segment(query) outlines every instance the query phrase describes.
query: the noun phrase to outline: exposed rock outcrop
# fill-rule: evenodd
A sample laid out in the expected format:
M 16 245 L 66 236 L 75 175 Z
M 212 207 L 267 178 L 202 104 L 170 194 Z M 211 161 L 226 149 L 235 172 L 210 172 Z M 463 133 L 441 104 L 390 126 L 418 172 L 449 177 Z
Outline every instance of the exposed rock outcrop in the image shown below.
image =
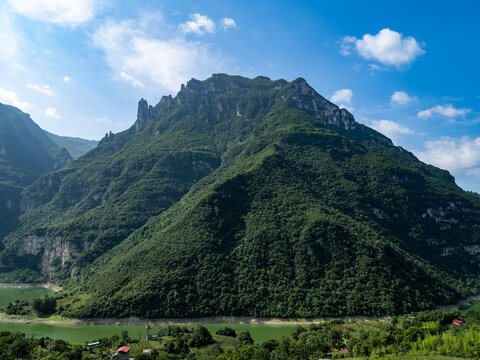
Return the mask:
M 23 257 L 28 255 L 38 257 L 38 268 L 40 273 L 46 275 L 52 275 L 68 262 L 71 263 L 79 255 L 81 251 L 86 250 L 87 246 L 82 249 L 78 249 L 75 245 L 70 242 L 66 241 L 60 236 L 51 237 L 47 236 L 27 235 L 19 241 L 16 251 L 16 256 Z
M 150 119 L 156 118 L 157 112 L 151 105 L 148 105 L 148 102 L 144 99 L 142 98 L 139 102 L 138 104 L 137 117 L 135 124 L 136 131 L 140 131 L 138 130 Z

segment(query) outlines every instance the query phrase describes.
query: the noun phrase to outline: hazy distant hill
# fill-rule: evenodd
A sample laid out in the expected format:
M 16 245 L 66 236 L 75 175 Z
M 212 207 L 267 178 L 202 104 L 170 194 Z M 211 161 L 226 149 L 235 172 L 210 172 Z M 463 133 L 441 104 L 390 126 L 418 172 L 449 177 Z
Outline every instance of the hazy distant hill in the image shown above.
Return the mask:
M 98 141 L 94 140 L 88 140 L 76 137 L 61 136 L 53 134 L 49 132 L 44 130 L 47 135 L 57 146 L 62 147 L 67 149 L 74 160 L 78 158 L 93 148 L 97 146 Z
M 51 170 L 58 169 L 68 164 L 71 160 L 69 153 L 65 149 L 58 146 L 48 138 L 40 127 L 32 121 L 29 115 L 12 106 L 0 104 L 0 223 L 0 235 L 15 225 L 18 214 L 21 210 L 20 193 L 24 187 L 30 184 L 42 175 Z
M 22 217 L 22 226 L 2 240 L 7 248 L 1 254 L 3 278 L 12 278 L 28 269 L 32 279 L 73 279 L 90 297 L 64 309 L 68 316 L 123 316 L 136 315 L 152 317 L 224 315 L 287 316 L 310 316 L 356 314 L 387 314 L 404 312 L 450 302 L 478 290 L 480 242 L 480 198 L 461 190 L 448 172 L 423 163 L 379 133 L 354 121 L 353 116 L 316 93 L 302 78 L 291 82 L 260 77 L 253 79 L 218 74 L 204 81 L 192 80 L 174 97 L 164 97 L 154 108 L 141 99 L 135 124 L 124 132 L 106 135 L 94 150 L 60 170 L 46 174 L 23 191 L 22 201 L 29 210 Z

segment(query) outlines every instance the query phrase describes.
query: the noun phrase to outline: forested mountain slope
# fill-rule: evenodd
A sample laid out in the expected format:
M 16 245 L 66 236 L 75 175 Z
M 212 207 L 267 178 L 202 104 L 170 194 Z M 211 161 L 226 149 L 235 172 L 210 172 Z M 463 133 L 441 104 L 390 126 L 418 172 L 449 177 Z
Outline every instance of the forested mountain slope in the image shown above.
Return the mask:
M 31 120 L 29 115 L 12 106 L 0 104 L 0 223 L 0 236 L 4 235 L 7 231 L 15 226 L 18 215 L 22 209 L 20 194 L 23 188 L 48 171 L 61 168 L 71 160 L 69 153 L 63 148 L 59 147 L 48 138 L 40 127 Z
M 67 316 L 203 316 L 210 315 L 303 316 L 399 313 L 453 301 L 478 289 L 480 200 L 459 188 L 450 173 L 423 163 L 379 133 L 355 121 L 351 114 L 318 95 L 302 78 L 289 82 L 261 77 L 250 79 L 220 74 L 204 81 L 192 80 L 174 97 L 164 97 L 154 108 L 141 99 L 135 124 L 125 132 L 107 135 L 94 150 L 60 170 L 49 173 L 24 190 L 22 200 L 31 209 L 21 217 L 22 226 L 2 240 L 5 246 L 0 258 L 5 279 L 28 269 L 31 278 L 66 280 L 88 294 L 87 299 L 65 309 Z

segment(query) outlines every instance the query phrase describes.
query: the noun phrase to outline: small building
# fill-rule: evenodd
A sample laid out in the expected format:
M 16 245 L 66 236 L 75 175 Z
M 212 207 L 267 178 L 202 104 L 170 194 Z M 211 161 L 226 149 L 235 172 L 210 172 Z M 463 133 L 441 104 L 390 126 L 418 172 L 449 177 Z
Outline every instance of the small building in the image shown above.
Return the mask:
M 151 340 L 156 341 L 158 340 L 158 335 L 153 335 L 149 333 L 146 334 L 146 339 L 147 341 Z
M 143 354 L 152 354 L 153 352 L 153 350 L 151 349 L 143 349 Z
M 122 346 L 124 347 L 120 347 L 114 355 L 113 354 L 112 360 L 128 360 L 130 359 L 129 355 L 130 347 L 126 346 Z
M 92 349 L 97 348 L 100 344 L 100 342 L 98 341 L 96 342 L 88 343 L 87 345 L 87 349 Z
M 452 322 L 452 324 L 459 326 L 463 326 L 464 324 L 464 322 L 463 321 L 458 319 L 454 319 Z

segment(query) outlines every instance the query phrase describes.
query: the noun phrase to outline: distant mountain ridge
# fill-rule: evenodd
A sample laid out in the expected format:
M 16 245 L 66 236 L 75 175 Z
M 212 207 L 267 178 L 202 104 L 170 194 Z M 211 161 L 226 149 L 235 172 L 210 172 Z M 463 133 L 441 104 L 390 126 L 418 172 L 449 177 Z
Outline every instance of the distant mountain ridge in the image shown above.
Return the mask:
M 81 138 L 76 137 L 62 136 L 56 135 L 44 130 L 45 133 L 50 139 L 53 142 L 58 146 L 67 149 L 73 160 L 78 158 L 92 149 L 97 146 L 98 142 L 97 140 L 89 140 Z
M 25 185 L 34 180 L 42 173 L 51 170 L 59 169 L 68 163 L 71 159 L 70 155 L 54 143 L 37 124 L 32 121 L 29 115 L 12 106 L 0 104 L 0 130 L 2 154 L 2 161 L 4 165 L 8 164 L 12 169 L 23 169 L 25 173 L 19 174 L 7 174 L 3 172 L 1 174 L 3 182 L 9 179 L 21 185 Z
M 387 137 L 355 121 L 351 114 L 326 100 L 300 78 L 290 82 L 262 77 L 251 79 L 218 73 L 205 81 L 190 80 L 175 97 L 165 95 L 155 107 L 141 99 L 136 120 L 130 129 L 117 134 L 107 134 L 93 150 L 63 168 L 44 175 L 23 191 L 21 200 L 27 210 L 22 216 L 20 227 L 3 238 L 0 278 L 61 281 L 84 294 L 83 301 L 64 307 L 64 315 L 84 317 L 136 316 L 169 317 L 226 315 L 277 316 L 377 315 L 402 313 L 448 303 L 479 290 L 480 198 L 459 188 L 448 172 L 420 162 L 412 153 L 394 145 Z
M 0 235 L 4 235 L 16 226 L 21 209 L 20 194 L 24 187 L 30 184 L 42 175 L 51 170 L 59 169 L 67 164 L 72 160 L 67 150 L 58 146 L 49 139 L 40 127 L 31 120 L 29 115 L 12 106 L 0 104 L 0 215 Z
M 9 105 L 0 104 L 0 215 L 0 237 L 18 225 L 18 217 L 25 209 L 24 204 L 21 200 L 21 193 L 23 189 L 44 174 L 52 170 L 57 170 L 68 164 L 72 159 L 69 150 L 77 157 L 95 146 L 99 142 L 74 138 L 62 137 L 47 132 L 40 128 L 28 115 L 17 108 Z

